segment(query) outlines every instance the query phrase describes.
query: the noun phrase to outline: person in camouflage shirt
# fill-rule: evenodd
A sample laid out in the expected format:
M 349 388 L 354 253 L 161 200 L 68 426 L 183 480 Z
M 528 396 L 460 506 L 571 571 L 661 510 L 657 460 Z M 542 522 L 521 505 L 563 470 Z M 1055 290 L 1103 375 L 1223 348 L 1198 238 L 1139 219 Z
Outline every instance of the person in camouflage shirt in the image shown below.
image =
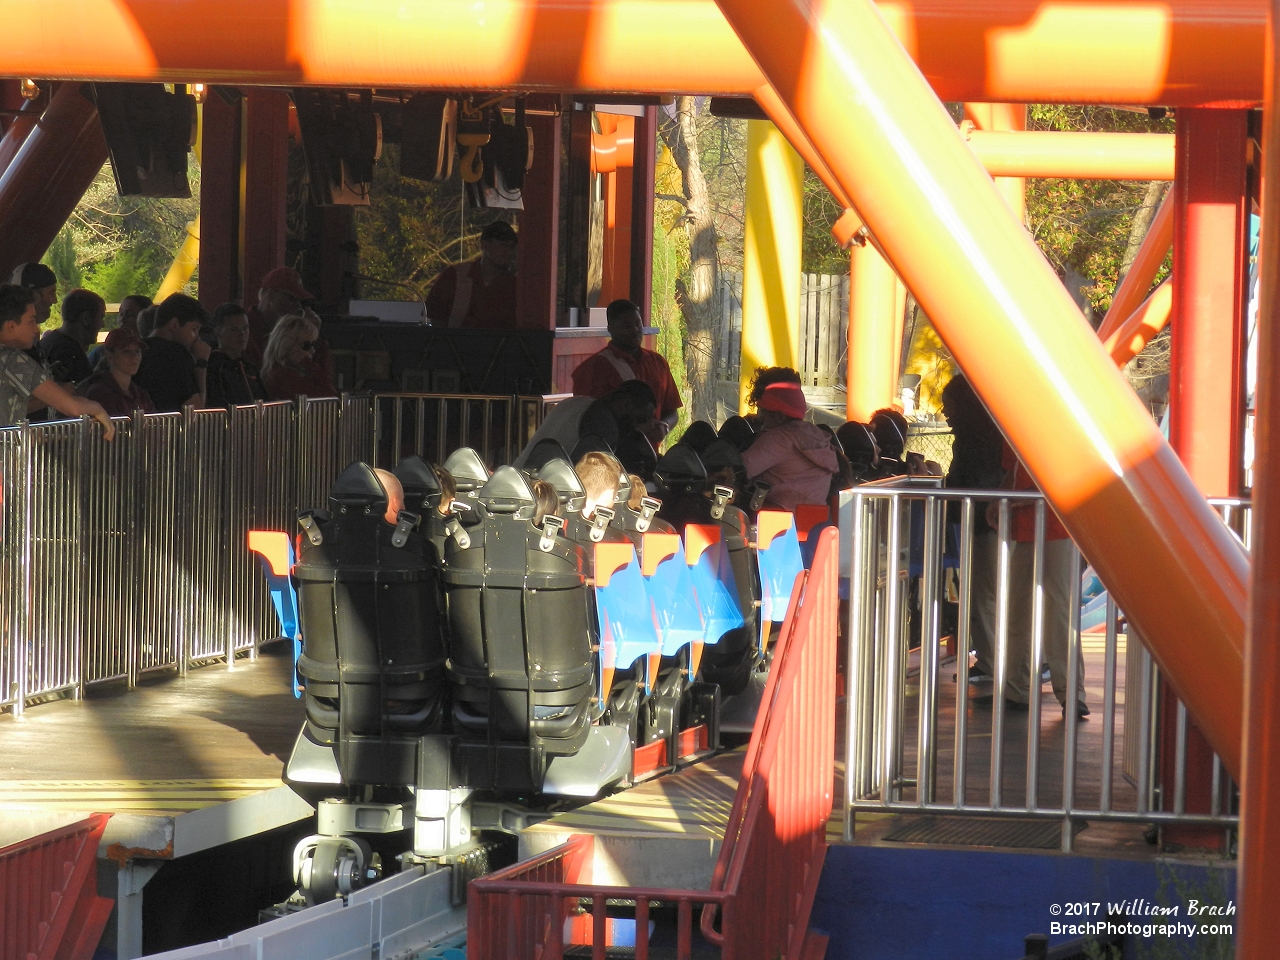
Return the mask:
M 45 369 L 25 352 L 35 343 L 40 331 L 33 292 L 20 286 L 7 284 L 0 286 L 0 427 L 12 426 L 26 417 L 28 399 L 33 397 L 68 417 L 89 416 L 102 425 L 104 438 L 110 441 L 114 436 L 115 428 L 102 406 L 91 400 L 75 396 L 51 379 Z

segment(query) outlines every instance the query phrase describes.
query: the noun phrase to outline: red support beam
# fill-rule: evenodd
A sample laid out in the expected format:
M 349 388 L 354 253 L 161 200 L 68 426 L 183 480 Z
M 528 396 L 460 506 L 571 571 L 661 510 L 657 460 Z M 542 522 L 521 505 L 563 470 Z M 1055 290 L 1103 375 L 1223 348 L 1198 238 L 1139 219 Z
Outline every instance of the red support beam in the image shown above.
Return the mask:
M 72 81 L 60 85 L 40 120 L 27 137 L 0 178 L 0 222 L 6 227 L 0 235 L 0 277 L 8 277 L 17 265 L 41 259 L 109 155 L 95 106 L 85 95 L 84 85 Z
M 212 310 L 222 303 L 240 298 L 240 233 L 239 229 L 241 174 L 241 102 L 229 104 L 216 94 L 211 94 L 202 107 L 200 210 L 201 240 L 199 262 L 199 298 L 206 309 Z
M 636 118 L 633 150 L 634 160 L 632 175 L 630 271 L 630 299 L 640 306 L 645 326 L 651 325 L 652 269 L 657 128 L 657 106 L 647 106 L 642 117 Z
M 518 326 L 523 329 L 540 330 L 552 329 L 556 326 L 559 241 L 562 124 L 560 116 L 530 115 L 525 118 L 534 141 L 534 162 L 526 176 L 522 194 L 524 209 L 519 215 L 518 270 L 517 274 Z M 527 99 L 528 108 L 554 110 L 561 105 L 558 97 L 532 96 Z
M 1239 495 L 1242 483 L 1244 311 L 1247 270 L 1247 112 L 1243 110 L 1183 109 L 1177 112 L 1175 183 L 1172 337 L 1170 383 L 1170 442 L 1202 493 L 1210 497 Z M 1211 804 L 1212 750 L 1196 724 L 1188 722 L 1186 752 L 1186 811 L 1207 814 Z M 1164 809 L 1174 808 L 1177 703 L 1167 683 L 1162 683 L 1160 705 L 1161 777 Z M 1220 831 L 1202 828 L 1171 827 L 1163 830 L 1163 842 L 1180 846 L 1219 846 Z
M 1276 336 L 1280 312 L 1280 238 L 1272 231 L 1263 234 L 1259 257 L 1257 380 L 1255 396 L 1255 457 L 1252 489 L 1253 503 L 1252 578 L 1245 655 L 1243 775 L 1241 781 L 1238 893 L 1240 906 L 1235 943 L 1239 960 L 1270 960 L 1280 939 L 1280 912 L 1275 905 L 1275 892 L 1280 889 L 1280 704 L 1280 382 L 1280 336 Z M 1280 154 L 1280 121 L 1275 112 L 1280 103 L 1280 71 L 1275 70 L 1277 33 L 1271 30 L 1272 55 L 1268 57 L 1267 97 L 1264 130 L 1262 222 L 1280 224 Z M 1272 0 L 1272 19 L 1280 18 L 1280 0 Z
M 289 99 L 284 91 L 264 89 L 248 89 L 242 108 L 242 159 L 239 221 L 242 291 L 246 305 L 256 304 L 261 279 L 268 271 L 286 264 L 286 211 Z

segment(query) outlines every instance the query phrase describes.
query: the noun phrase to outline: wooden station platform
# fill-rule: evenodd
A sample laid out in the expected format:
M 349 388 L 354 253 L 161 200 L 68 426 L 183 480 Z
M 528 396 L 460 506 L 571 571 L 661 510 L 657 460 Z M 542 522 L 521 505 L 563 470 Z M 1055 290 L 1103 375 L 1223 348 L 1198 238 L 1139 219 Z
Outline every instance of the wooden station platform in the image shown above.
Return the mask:
M 0 716 L 0 847 L 76 820 L 91 812 L 112 813 L 99 853 L 121 862 L 130 858 L 171 859 L 295 822 L 311 815 L 312 809 L 281 782 L 280 775 L 303 719 L 303 705 L 290 694 L 291 651 L 282 643 L 264 649 L 257 660 L 237 659 L 233 670 L 217 664 L 191 671 L 184 679 L 170 671 L 146 676 L 131 692 L 122 683 L 91 688 L 83 700 L 62 700 L 30 707 L 19 720 L 8 714 Z
M 739 749 L 641 784 L 527 828 L 520 837 L 521 858 L 543 852 L 582 832 L 595 835 L 592 883 L 707 890 L 736 790 L 745 751 Z M 1093 715 L 1077 724 L 1076 804 L 1097 808 L 1101 783 L 1104 638 L 1084 636 L 1085 694 Z M 1039 807 L 1061 805 L 1065 722 L 1048 682 L 1041 689 Z M 1150 859 L 1160 855 L 1157 847 L 1144 839 L 1145 824 L 1095 821 L 1075 835 L 1074 852 L 1081 856 Z M 969 692 L 966 802 L 984 804 L 989 796 L 992 705 L 972 698 L 980 691 Z M 951 802 L 956 704 L 955 664 L 949 661 L 940 667 L 936 800 Z M 1025 804 L 1028 713 L 1006 712 L 1003 752 L 1003 806 Z M 1112 784 L 1116 809 L 1136 809 L 1136 790 L 1122 775 L 1124 724 L 1124 644 L 1121 638 L 1117 669 L 1117 695 Z M 863 811 L 856 816 L 853 844 L 902 848 L 905 844 L 884 837 L 914 818 L 910 813 Z M 905 710 L 905 775 L 915 776 L 916 725 L 919 707 L 917 679 L 909 674 Z M 839 804 L 844 788 L 844 722 L 837 727 L 835 795 L 838 803 L 828 824 L 828 843 L 843 843 L 843 826 Z M 1020 849 L 1012 843 L 987 849 Z M 915 799 L 910 787 L 904 799 Z M 1056 850 L 1034 850 L 1060 856 Z M 844 701 L 838 707 L 843 722 Z M 919 664 L 916 650 L 911 665 Z

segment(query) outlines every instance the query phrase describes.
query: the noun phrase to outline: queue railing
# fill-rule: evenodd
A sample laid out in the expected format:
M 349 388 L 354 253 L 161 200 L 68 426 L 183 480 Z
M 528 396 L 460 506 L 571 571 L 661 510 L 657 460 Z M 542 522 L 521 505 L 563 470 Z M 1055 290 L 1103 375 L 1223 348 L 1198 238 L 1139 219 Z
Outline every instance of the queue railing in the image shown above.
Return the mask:
M 1238 792 L 1218 757 L 1213 756 L 1210 809 L 1187 811 L 1187 711 L 1179 701 L 1170 782 L 1160 783 L 1156 666 L 1141 639 L 1107 593 L 1096 598 L 1106 609 L 1093 635 L 1081 633 L 1082 558 L 1070 540 L 1066 585 L 1052 583 L 1046 533 L 1048 506 L 1039 492 L 946 490 L 933 478 L 899 478 L 854 488 L 842 494 L 840 524 L 845 546 L 841 573 L 848 581 L 845 781 L 842 802 L 845 840 L 852 840 L 858 811 L 1031 818 L 1060 821 L 1062 850 L 1072 850 L 1076 830 L 1089 820 L 1208 825 L 1230 831 L 1237 825 Z M 1048 630 L 1066 631 L 1066 652 L 1058 658 L 1065 704 L 1086 703 L 1087 719 L 1042 689 Z M 1028 644 L 1027 703 L 1005 701 L 1016 644 Z M 1247 500 L 1214 500 L 1212 504 L 1247 548 L 1250 518 Z M 1033 537 L 1022 544 L 1015 541 L 1014 513 L 1030 511 Z M 970 651 L 986 652 L 992 674 L 971 678 Z M 1049 603 L 1046 591 L 1066 589 L 1066 603 Z M 1029 621 L 1012 619 L 1014 606 L 1030 607 Z M 1050 619 L 1053 607 L 1064 611 L 1065 623 Z M 989 503 L 994 526 L 983 523 Z
M 106 443 L 98 426 L 87 419 L 21 425 L 0 430 L 0 469 L 3 473 L 3 503 L 0 510 L 0 704 L 18 715 L 29 703 L 49 695 L 81 695 L 89 684 L 122 680 L 132 686 L 145 671 L 176 668 L 181 674 L 198 664 L 251 655 L 278 633 L 266 587 L 244 542 L 250 528 L 291 529 L 298 509 L 322 505 L 332 482 L 349 462 L 370 456 L 373 425 L 371 397 L 344 397 L 148 415 L 116 420 L 116 439 Z
M 442 463 L 453 450 L 465 446 L 475 449 L 490 468 L 510 463 L 523 448 L 541 424 L 544 410 L 555 402 L 557 397 L 501 395 L 399 393 L 381 393 L 375 397 L 374 467 L 392 466 L 407 456 L 416 455 L 428 461 Z

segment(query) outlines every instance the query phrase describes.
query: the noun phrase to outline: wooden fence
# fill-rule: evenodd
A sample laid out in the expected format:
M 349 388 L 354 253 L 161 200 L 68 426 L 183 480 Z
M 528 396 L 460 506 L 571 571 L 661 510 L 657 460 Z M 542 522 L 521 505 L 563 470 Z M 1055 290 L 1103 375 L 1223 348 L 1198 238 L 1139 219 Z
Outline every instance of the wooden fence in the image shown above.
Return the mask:
M 800 371 L 804 385 L 811 387 L 835 387 L 844 383 L 847 335 L 849 282 L 848 275 L 803 274 L 802 278 L 800 312 Z M 721 277 L 720 317 L 715 338 L 716 379 L 735 382 L 739 379 L 742 323 L 742 273 L 723 273 Z

